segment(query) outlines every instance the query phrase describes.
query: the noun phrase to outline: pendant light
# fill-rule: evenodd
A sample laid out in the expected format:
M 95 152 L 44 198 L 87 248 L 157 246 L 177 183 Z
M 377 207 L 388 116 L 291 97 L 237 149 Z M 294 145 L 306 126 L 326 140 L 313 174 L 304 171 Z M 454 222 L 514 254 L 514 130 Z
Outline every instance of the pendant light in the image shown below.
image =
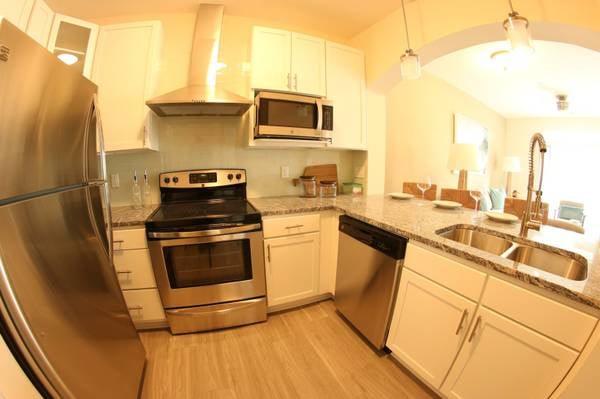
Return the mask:
M 413 50 L 410 46 L 409 32 L 408 29 L 404 0 L 402 0 L 402 9 L 403 13 L 407 44 L 407 49 L 400 59 L 400 73 L 402 79 L 414 80 L 419 78 L 421 74 L 421 69 L 419 57 Z
M 509 4 L 511 10 L 503 24 L 507 39 L 510 43 L 513 51 L 517 54 L 521 54 L 525 55 L 533 53 L 532 41 L 529 26 L 529 21 L 514 10 L 512 0 L 508 0 Z

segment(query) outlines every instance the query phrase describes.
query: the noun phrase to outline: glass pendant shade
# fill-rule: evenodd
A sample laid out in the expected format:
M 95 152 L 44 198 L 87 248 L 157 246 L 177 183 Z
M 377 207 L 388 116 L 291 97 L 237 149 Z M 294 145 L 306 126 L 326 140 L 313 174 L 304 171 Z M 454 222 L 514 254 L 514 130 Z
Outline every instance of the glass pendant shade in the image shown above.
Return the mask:
M 421 67 L 420 63 L 419 56 L 413 52 L 413 50 L 409 49 L 401 56 L 400 63 L 400 70 L 401 78 L 407 80 L 414 80 L 418 79 L 421 75 Z
M 533 49 L 531 35 L 529 28 L 529 21 L 515 12 L 508 15 L 510 16 L 504 21 L 503 25 L 506 32 L 506 36 L 511 45 L 513 51 L 518 54 L 527 55 L 532 53 Z

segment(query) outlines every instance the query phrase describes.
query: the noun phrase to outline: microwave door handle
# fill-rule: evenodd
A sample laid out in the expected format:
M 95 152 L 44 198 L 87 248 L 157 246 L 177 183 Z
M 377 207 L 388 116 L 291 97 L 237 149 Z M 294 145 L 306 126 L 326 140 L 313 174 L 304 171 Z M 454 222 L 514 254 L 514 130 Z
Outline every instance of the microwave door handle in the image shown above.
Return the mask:
M 254 130 L 255 135 L 258 135 L 259 131 L 259 113 L 261 97 L 261 94 L 258 94 L 255 98 L 255 109 L 256 115 L 255 113 Z
M 317 127 L 317 131 L 321 131 L 322 130 L 323 120 L 323 105 L 322 100 L 318 99 L 317 98 L 316 103 L 318 116 Z

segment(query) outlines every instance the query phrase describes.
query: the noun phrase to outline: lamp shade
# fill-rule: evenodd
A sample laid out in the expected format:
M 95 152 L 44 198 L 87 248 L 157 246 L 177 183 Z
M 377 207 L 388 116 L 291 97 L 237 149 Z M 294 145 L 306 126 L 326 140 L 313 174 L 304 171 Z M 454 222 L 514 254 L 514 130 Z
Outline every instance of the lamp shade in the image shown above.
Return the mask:
M 455 143 L 451 145 L 448 163 L 448 168 L 452 170 L 458 170 L 477 171 L 481 170 L 478 148 L 476 144 L 469 144 Z
M 520 164 L 520 158 L 517 156 L 505 156 L 503 160 L 503 171 L 508 172 L 513 172 L 517 173 L 521 171 Z

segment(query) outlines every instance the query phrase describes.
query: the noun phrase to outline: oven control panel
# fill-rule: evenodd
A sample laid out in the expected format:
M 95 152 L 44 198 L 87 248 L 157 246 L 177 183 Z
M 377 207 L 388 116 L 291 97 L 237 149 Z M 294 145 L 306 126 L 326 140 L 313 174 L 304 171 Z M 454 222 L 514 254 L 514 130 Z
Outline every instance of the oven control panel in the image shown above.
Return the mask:
M 210 170 L 201 170 L 183 171 L 160 173 L 160 188 L 205 188 L 218 187 L 246 183 L 246 171 L 243 169 L 214 169 Z

